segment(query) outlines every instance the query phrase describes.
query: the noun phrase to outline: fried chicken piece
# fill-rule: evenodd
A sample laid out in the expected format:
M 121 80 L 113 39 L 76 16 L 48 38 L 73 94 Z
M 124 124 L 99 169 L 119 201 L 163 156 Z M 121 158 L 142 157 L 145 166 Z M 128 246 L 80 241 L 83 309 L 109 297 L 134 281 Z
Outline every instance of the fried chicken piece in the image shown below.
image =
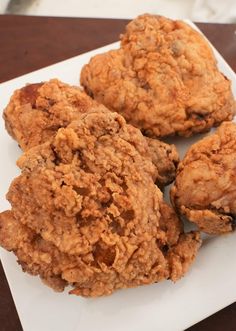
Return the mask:
M 224 121 L 214 134 L 208 136 L 194 144 L 189 150 L 177 170 L 177 175 L 175 183 L 171 191 L 171 197 L 172 201 L 179 213 L 183 215 L 192 222 L 196 223 L 201 230 L 210 234 L 218 234 L 232 231 L 234 228 L 234 224 L 236 213 L 236 147 L 235 143 L 236 139 L 236 124 Z
M 158 174 L 156 168 L 149 157 L 142 154 L 147 147 L 147 141 L 139 130 L 127 124 L 122 116 L 104 109 L 91 111 L 81 115 L 80 119 L 71 123 L 68 127 L 59 129 L 51 141 L 34 147 L 23 154 L 17 162 L 23 173 L 12 182 L 7 197 L 13 208 L 0 214 L 0 245 L 15 253 L 23 270 L 34 275 L 39 275 L 44 282 L 55 290 L 61 291 L 68 285 L 72 286 L 70 293 L 90 297 L 110 294 L 117 289 L 147 284 L 170 278 L 175 281 L 182 277 L 194 259 L 201 244 L 199 232 L 184 234 L 181 223 L 171 207 L 164 202 L 161 191 L 154 183 Z
M 71 121 L 76 120 L 81 113 L 85 113 L 94 106 L 96 107 L 97 103 L 84 93 L 80 88 L 63 83 L 56 79 L 51 80 L 43 83 L 29 84 L 22 88 L 15 91 L 3 114 L 7 131 L 18 143 L 24 151 L 32 147 L 43 143 L 49 140 L 57 131 L 61 127 L 65 127 L 72 122 Z
M 94 108 L 103 110 L 105 107 L 97 103 L 88 96 L 78 87 L 68 85 L 58 80 L 54 79 L 47 82 L 27 85 L 14 93 L 9 103 L 4 112 L 4 117 L 7 130 L 12 137 L 17 141 L 23 150 L 27 150 L 32 147 L 43 143 L 51 139 L 56 133 L 59 128 L 65 127 L 74 120 L 78 119 L 84 113 Z M 158 170 L 157 184 L 162 187 L 174 181 L 176 168 L 179 160 L 178 154 L 174 145 L 169 145 L 156 140 L 148 139 L 149 149 L 144 150 L 143 154 L 149 154 L 152 158 Z
M 164 17 L 145 14 L 132 21 L 127 25 L 125 33 L 121 37 L 121 45 L 119 49 L 94 56 L 87 65 L 83 67 L 81 74 L 81 83 L 89 95 L 106 106 L 111 110 L 116 111 L 124 116 L 127 122 L 141 129 L 144 134 L 150 137 L 161 137 L 175 134 L 187 137 L 195 133 L 208 131 L 212 126 L 217 126 L 223 121 L 232 120 L 236 110 L 236 105 L 231 89 L 231 82 L 218 70 L 215 57 L 208 43 L 201 34 L 182 21 L 174 21 Z

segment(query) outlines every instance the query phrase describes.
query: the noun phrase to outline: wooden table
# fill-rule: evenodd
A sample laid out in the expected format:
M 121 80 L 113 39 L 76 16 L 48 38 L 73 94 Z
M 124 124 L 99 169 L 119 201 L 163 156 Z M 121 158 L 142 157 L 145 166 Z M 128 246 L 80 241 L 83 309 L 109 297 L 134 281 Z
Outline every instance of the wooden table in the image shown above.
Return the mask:
M 15 16 L 8 15 L 4 16 L 0 15 L 0 82 L 5 81 L 29 72 L 71 57 L 118 40 L 119 35 L 123 30 L 128 21 L 125 20 L 103 19 L 62 18 L 33 17 Z M 236 24 L 197 24 L 230 65 L 236 72 Z M 2 267 L 0 262 L 0 331 L 21 331 L 22 329 Z M 203 321 L 188 329 L 188 331 L 236 331 L 236 303 L 235 303 Z M 224 283 L 218 285 L 224 287 Z

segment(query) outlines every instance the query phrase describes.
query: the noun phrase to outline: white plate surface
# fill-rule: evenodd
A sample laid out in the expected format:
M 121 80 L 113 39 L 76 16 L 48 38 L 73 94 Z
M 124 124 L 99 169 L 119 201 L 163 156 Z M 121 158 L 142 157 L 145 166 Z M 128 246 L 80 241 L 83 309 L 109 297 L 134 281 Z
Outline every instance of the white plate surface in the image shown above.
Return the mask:
M 55 293 L 40 282 L 39 278 L 30 276 L 22 272 L 16 261 L 14 255 L 1 249 L 0 256 L 21 321 L 24 331 L 145 331 L 181 331 L 203 319 L 235 301 L 236 297 L 236 284 L 235 280 L 236 270 L 236 233 L 205 240 L 196 260 L 191 269 L 183 279 L 174 284 L 169 281 L 133 289 L 121 290 L 111 296 L 97 299 L 87 299 L 68 295 L 66 291 L 62 294 Z M 84 64 L 88 62 L 91 56 L 118 47 L 118 42 L 104 47 L 9 81 L 0 85 L 0 109 L 3 110 L 14 90 L 21 87 L 27 83 L 31 83 L 43 81 L 53 78 L 58 78 L 67 83 L 78 84 L 80 70 Z M 20 173 L 15 164 L 16 159 L 21 153 L 17 145 L 8 135 L 4 128 L 4 121 L 0 120 L 0 144 L 1 148 L 0 171 L 0 211 L 10 208 L 5 196 L 12 179 Z M 236 97 L 236 75 L 216 50 L 214 50 L 220 70 L 232 81 L 234 94 Z M 171 142 L 175 143 L 181 155 L 186 151 L 187 147 L 203 135 L 189 139 L 174 138 Z M 188 23 L 196 28 L 192 23 Z

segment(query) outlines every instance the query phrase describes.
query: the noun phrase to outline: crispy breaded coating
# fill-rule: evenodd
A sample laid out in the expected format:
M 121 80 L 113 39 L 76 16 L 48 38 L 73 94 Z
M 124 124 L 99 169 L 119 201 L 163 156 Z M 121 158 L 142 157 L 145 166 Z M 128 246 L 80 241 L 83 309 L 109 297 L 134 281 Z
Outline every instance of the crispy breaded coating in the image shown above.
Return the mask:
M 159 187 L 163 187 L 171 183 L 175 179 L 176 171 L 177 166 L 179 162 L 179 156 L 177 151 L 175 145 L 170 145 L 159 140 L 146 137 L 145 138 L 147 142 L 149 154 L 152 160 L 158 171 L 158 174 L 156 182 Z
M 201 244 L 199 232 L 184 234 L 181 223 L 171 207 L 164 202 L 161 191 L 154 183 L 159 173 L 149 157 L 142 154 L 147 148 L 147 141 L 137 129 L 127 124 L 122 116 L 104 109 L 81 114 L 80 119 L 71 123 L 67 128 L 61 128 L 51 141 L 30 149 L 17 162 L 22 171 L 21 175 L 12 182 L 7 197 L 13 209 L 0 214 L 0 245 L 16 254 L 23 270 L 35 275 L 39 275 L 46 284 L 56 290 L 61 291 L 69 284 L 73 289 L 69 293 L 90 297 L 110 294 L 117 289 L 147 284 L 171 278 L 174 282 L 183 276 L 194 259 Z
M 162 137 L 176 134 L 187 137 L 195 133 L 204 132 L 226 120 L 232 120 L 236 110 L 236 105 L 231 89 L 231 82 L 218 70 L 215 57 L 208 43 L 202 35 L 187 24 L 181 21 L 174 21 L 164 17 L 145 14 L 135 19 L 128 24 L 125 32 L 121 37 L 121 45 L 119 49 L 94 56 L 87 65 L 83 67 L 81 74 L 81 83 L 89 95 L 106 106 L 111 110 L 116 111 L 124 116 L 127 122 L 141 129 L 144 134 L 151 137 Z
M 176 180 L 171 192 L 171 197 L 172 201 L 179 213 L 183 215 L 192 222 L 196 223 L 201 230 L 210 234 L 218 234 L 228 232 L 234 230 L 234 225 L 236 213 L 236 140 L 236 124 L 224 121 L 214 134 L 206 137 L 193 145 L 186 154 L 183 160 L 178 167 Z
M 104 105 L 99 104 L 93 100 L 78 87 L 68 85 L 57 80 L 53 79 L 48 82 L 32 84 L 27 85 L 19 90 L 15 91 L 9 103 L 4 112 L 3 116 L 5 120 L 5 124 L 8 132 L 19 144 L 24 151 L 30 148 L 48 141 L 54 136 L 59 128 L 65 127 L 74 120 L 79 119 L 82 114 L 92 109 L 101 110 L 105 109 Z M 143 155 L 150 154 L 158 170 L 157 183 L 160 187 L 167 185 L 173 181 L 175 177 L 176 167 L 179 161 L 178 154 L 174 145 L 169 145 L 159 141 L 146 138 L 150 147 L 143 151 Z
M 65 127 L 72 122 L 71 121 L 76 120 L 81 113 L 84 113 L 91 109 L 92 106 L 97 106 L 97 103 L 84 93 L 80 88 L 63 83 L 56 79 L 49 80 L 51 81 L 41 83 L 29 84 L 22 88 L 15 91 L 11 98 L 9 103 L 4 111 L 3 115 L 7 131 L 18 143 L 23 150 L 26 150 L 32 147 L 43 143 L 49 140 L 57 131 L 61 127 Z

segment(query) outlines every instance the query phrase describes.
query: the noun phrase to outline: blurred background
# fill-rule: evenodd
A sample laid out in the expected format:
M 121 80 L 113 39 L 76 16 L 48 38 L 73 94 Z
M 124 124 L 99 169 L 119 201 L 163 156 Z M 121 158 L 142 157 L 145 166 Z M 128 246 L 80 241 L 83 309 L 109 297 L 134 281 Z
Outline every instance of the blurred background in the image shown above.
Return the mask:
M 211 22 L 225 23 L 236 22 L 236 0 L 0 0 L 0 14 L 18 14 L 29 15 L 52 16 L 90 17 L 111 18 L 132 18 L 142 13 L 147 12 L 157 14 L 165 15 L 172 18 L 189 18 L 194 21 Z

